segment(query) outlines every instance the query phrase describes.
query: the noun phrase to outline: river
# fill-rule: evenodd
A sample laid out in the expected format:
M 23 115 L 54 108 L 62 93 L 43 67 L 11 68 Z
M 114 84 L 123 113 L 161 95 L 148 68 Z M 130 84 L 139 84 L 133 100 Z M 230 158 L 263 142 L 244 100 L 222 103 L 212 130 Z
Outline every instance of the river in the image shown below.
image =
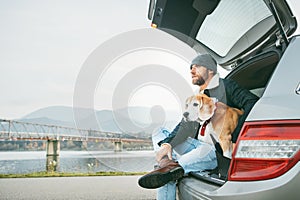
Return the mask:
M 58 172 L 90 172 L 109 171 L 132 172 L 142 172 L 151 171 L 155 162 L 154 155 L 153 151 L 125 151 L 121 152 L 107 151 L 60 151 L 59 161 L 59 165 Z M 46 171 L 46 151 L 10 151 L 8 152 L 0 152 L 0 174 L 19 174 Z

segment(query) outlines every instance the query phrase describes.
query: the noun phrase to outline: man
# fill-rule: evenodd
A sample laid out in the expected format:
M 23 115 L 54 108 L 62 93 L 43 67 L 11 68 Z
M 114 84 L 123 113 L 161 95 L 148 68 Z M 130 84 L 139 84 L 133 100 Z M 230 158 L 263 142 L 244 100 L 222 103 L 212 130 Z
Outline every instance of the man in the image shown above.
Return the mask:
M 171 133 L 165 130 L 161 130 L 152 137 L 156 154 L 156 158 L 158 165 L 155 170 L 145 175 L 139 179 L 139 186 L 146 188 L 159 188 L 157 194 L 157 199 L 160 200 L 164 199 L 169 200 L 176 198 L 176 181 L 183 176 L 183 175 L 193 171 L 201 171 L 216 168 L 217 164 L 214 145 L 197 140 L 197 137 L 199 133 L 200 125 L 198 122 L 190 122 L 182 120 Z M 221 79 L 217 71 L 217 64 L 211 55 L 207 54 L 202 55 L 198 55 L 192 62 L 190 66 L 192 81 L 193 84 L 199 86 L 199 93 L 204 93 L 209 96 L 213 97 L 229 106 L 241 109 L 245 112 L 239 119 L 238 125 L 232 135 L 232 142 L 235 143 L 244 121 L 255 103 L 259 98 L 247 90 L 238 86 L 233 80 Z

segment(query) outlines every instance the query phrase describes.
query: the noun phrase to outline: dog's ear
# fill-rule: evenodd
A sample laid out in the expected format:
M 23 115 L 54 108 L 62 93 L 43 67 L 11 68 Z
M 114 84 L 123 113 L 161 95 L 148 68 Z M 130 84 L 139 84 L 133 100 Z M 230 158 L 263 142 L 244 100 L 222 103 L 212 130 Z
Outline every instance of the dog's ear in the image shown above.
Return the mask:
M 202 94 L 197 94 L 195 95 L 196 99 L 200 102 L 198 103 L 202 103 L 203 99 L 206 95 Z
M 216 108 L 214 101 L 211 98 L 204 94 L 199 94 L 198 93 L 197 98 L 200 103 L 201 100 L 202 106 L 200 107 L 199 114 L 199 118 L 202 120 L 206 120 L 210 119 L 213 115 Z
M 203 94 L 198 94 L 197 93 L 196 98 L 202 106 L 202 104 L 210 104 L 210 100 L 211 100 L 207 95 Z M 201 105 L 200 108 L 202 107 Z

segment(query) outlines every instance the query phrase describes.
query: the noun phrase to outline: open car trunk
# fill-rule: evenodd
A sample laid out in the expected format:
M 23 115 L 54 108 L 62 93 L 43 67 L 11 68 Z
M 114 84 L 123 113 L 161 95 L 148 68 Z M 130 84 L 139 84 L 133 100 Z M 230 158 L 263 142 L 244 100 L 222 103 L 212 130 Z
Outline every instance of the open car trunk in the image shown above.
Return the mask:
M 176 37 L 189 45 L 200 54 L 207 53 L 211 54 L 216 60 L 221 67 L 231 71 L 226 78 L 235 80 L 241 86 L 246 88 L 259 97 L 261 97 L 282 55 L 289 43 L 288 37 L 294 32 L 297 26 L 296 21 L 284 0 L 246 0 L 240 1 L 226 0 L 153 0 L 150 3 L 148 17 L 152 22 L 152 27 L 162 30 Z M 200 179 L 218 186 L 222 185 L 226 182 L 228 170 L 230 166 L 230 160 L 217 152 L 218 168 L 210 171 L 198 172 L 194 172 L 190 174 L 190 179 Z
M 231 73 L 226 77 L 234 80 L 240 85 L 246 88 L 254 94 L 260 98 L 263 94 L 264 90 L 276 67 L 281 57 L 282 53 L 279 49 L 275 48 L 271 48 L 261 53 L 256 55 L 244 62 L 239 64 L 239 66 Z M 218 150 L 220 148 L 216 148 L 216 153 L 218 165 L 217 169 L 201 172 L 194 172 L 190 173 L 191 176 L 198 179 L 218 185 L 223 185 L 227 180 L 227 175 L 230 165 L 231 160 L 223 156 Z

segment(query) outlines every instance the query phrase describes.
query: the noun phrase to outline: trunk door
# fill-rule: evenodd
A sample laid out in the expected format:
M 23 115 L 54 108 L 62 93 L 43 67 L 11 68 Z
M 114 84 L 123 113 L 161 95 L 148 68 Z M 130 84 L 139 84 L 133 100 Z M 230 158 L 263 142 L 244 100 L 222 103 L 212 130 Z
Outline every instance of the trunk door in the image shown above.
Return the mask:
M 239 60 L 250 56 L 252 52 L 257 51 L 268 45 L 274 44 L 286 46 L 284 39 L 288 37 L 296 30 L 297 24 L 285 0 L 243 0 L 241 1 L 235 0 L 153 0 L 150 3 L 148 16 L 152 21 L 152 26 L 160 29 L 171 34 L 189 45 L 200 53 L 209 53 L 217 60 L 219 64 L 225 68 L 230 68 L 236 64 Z

